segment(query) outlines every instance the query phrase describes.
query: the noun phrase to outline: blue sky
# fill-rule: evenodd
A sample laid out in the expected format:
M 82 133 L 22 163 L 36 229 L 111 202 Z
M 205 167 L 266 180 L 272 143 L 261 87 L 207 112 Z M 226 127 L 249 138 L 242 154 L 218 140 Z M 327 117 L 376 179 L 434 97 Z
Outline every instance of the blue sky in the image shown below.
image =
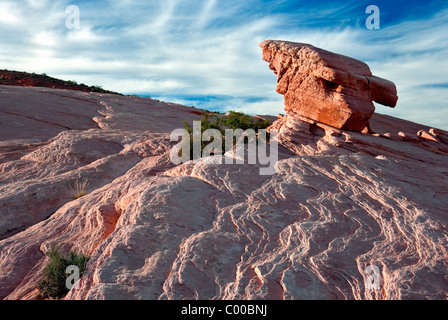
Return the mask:
M 275 92 L 276 77 L 261 58 L 260 42 L 267 39 L 277 39 L 309 43 L 322 48 L 356 58 L 368 63 L 374 74 L 392 81 L 397 85 L 399 98 L 398 106 L 394 109 L 378 105 L 376 111 L 448 130 L 448 3 L 444 1 L 324 1 L 186 0 L 151 0 L 147 1 L 127 0 L 71 1 L 59 0 L 0 0 L 0 68 L 40 73 L 91 85 L 101 85 L 107 89 L 129 94 L 147 95 L 155 98 L 213 110 L 239 110 L 253 114 L 272 114 L 283 113 L 283 98 Z M 381 30 L 369 30 L 365 27 L 366 7 L 372 4 L 380 8 Z M 68 5 L 77 5 L 80 10 L 80 30 L 70 30 L 65 27 Z

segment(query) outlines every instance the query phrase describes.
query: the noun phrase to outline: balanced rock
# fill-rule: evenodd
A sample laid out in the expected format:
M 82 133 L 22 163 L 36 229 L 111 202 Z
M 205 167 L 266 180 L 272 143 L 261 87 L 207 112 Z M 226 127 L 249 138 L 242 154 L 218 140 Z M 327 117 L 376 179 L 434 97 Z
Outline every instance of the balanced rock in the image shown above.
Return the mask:
M 259 44 L 263 51 L 263 60 L 269 63 L 269 67 L 278 76 L 277 87 L 277 92 L 284 95 L 285 110 L 287 113 L 300 115 L 341 129 L 361 131 L 366 127 L 375 110 L 374 101 L 387 106 L 395 107 L 398 100 L 396 86 L 392 82 L 372 75 L 369 66 L 363 62 L 349 57 L 327 51 L 308 44 L 271 40 L 267 40 Z

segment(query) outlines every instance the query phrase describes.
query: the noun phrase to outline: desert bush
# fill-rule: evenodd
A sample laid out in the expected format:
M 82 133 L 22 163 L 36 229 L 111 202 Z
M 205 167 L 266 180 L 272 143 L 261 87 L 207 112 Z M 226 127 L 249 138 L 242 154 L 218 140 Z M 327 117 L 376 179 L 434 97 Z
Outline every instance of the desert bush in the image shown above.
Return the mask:
M 67 278 L 71 275 L 66 273 L 67 267 L 71 266 L 75 266 L 79 268 L 79 275 L 81 276 L 85 270 L 89 257 L 83 254 L 76 253 L 75 251 L 71 251 L 65 255 L 58 247 L 54 246 L 48 253 L 49 261 L 44 270 L 44 277 L 39 281 L 38 286 L 39 292 L 43 298 L 60 299 L 64 297 L 69 291 L 66 284 Z
M 92 92 L 99 92 L 103 91 L 103 90 L 102 86 L 95 85 L 97 86 L 90 86 L 91 93 Z
M 208 129 L 215 129 L 219 130 L 222 136 L 222 148 L 217 154 L 223 154 L 229 150 L 225 150 L 225 129 L 234 129 L 232 130 L 240 129 L 244 130 L 253 129 L 256 131 L 261 129 L 265 129 L 271 125 L 270 121 L 268 120 L 259 119 L 256 121 L 250 116 L 241 112 L 231 111 L 227 114 L 218 116 L 216 113 L 212 113 L 206 110 L 201 121 L 201 135 Z M 193 134 L 193 129 L 187 121 L 184 121 L 183 125 L 192 138 Z M 190 159 L 194 160 L 193 149 L 193 139 L 190 139 Z M 201 153 L 207 145 L 209 145 L 213 140 L 211 141 L 201 141 Z M 267 132 L 267 141 L 269 141 L 269 135 Z M 243 143 L 247 143 L 246 137 Z M 235 138 L 233 143 L 236 143 Z M 179 156 L 183 156 L 180 153 Z

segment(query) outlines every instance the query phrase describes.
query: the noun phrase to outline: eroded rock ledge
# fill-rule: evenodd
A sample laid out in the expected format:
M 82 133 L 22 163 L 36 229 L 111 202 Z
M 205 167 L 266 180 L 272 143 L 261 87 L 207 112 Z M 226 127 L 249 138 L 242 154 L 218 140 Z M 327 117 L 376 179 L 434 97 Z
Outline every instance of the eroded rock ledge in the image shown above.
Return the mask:
M 290 114 L 295 114 L 315 120 L 341 129 L 358 131 L 362 131 L 368 124 L 369 120 L 375 111 L 375 107 L 372 101 L 391 107 L 395 107 L 398 99 L 396 87 L 392 82 L 372 75 L 369 66 L 363 62 L 349 57 L 327 51 L 308 44 L 271 40 L 267 40 L 259 44 L 263 51 L 263 60 L 269 63 L 269 67 L 278 75 L 277 92 L 284 95 L 285 111 Z
M 0 86 L 0 108 L 4 125 L 0 127 L 0 299 L 39 299 L 37 284 L 48 261 L 47 254 L 53 243 L 91 256 L 78 290 L 73 290 L 63 299 L 137 299 L 199 299 L 203 300 L 310 299 L 446 299 L 448 290 L 448 217 L 446 209 L 448 205 L 448 132 L 377 113 L 370 120 L 376 135 L 343 130 L 307 118 L 289 114 L 278 119 L 272 126 L 279 131 L 279 158 L 277 175 L 260 176 L 257 164 L 217 165 L 210 161 L 173 166 L 169 156 L 172 145 L 168 136 L 184 122 L 202 118 L 198 109 L 141 98 L 63 90 Z M 367 268 L 373 265 L 381 269 L 380 290 L 366 288 Z M 90 179 L 87 195 L 77 199 L 73 198 L 70 181 Z M 60 124 L 73 129 L 65 131 Z

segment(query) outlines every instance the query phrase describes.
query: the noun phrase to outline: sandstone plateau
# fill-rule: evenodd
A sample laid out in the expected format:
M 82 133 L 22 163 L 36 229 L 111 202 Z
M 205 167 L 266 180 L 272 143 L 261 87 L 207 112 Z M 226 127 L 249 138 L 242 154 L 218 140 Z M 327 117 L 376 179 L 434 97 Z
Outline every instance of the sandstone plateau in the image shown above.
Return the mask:
M 277 92 L 284 95 L 285 111 L 289 114 L 297 114 L 341 129 L 361 131 L 366 127 L 375 110 L 373 101 L 391 107 L 395 107 L 398 99 L 395 85 L 389 81 L 372 75 L 368 65 L 358 60 L 318 48 L 308 44 L 274 40 L 266 40 L 260 44 L 263 54 L 263 60 L 269 62 L 269 66 L 278 77 L 277 86 Z
M 78 290 L 73 289 L 64 299 L 436 299 L 446 299 L 448 291 L 448 165 L 448 132 L 380 114 L 366 110 L 376 134 L 344 130 L 295 114 L 280 116 L 269 129 L 278 129 L 279 159 L 275 176 L 260 176 L 257 165 L 217 165 L 210 161 L 172 165 L 169 156 L 173 143 L 169 138 L 171 131 L 182 127 L 182 122 L 202 119 L 202 110 L 144 98 L 56 89 L 0 86 L 0 299 L 39 299 L 37 284 L 48 261 L 47 254 L 53 243 L 91 256 Z M 379 290 L 366 287 L 369 266 L 377 266 Z M 72 187 L 76 182 L 89 180 L 87 195 L 75 200 Z M 392 93 L 383 98 L 395 100 Z M 359 74 L 368 72 L 361 65 Z

